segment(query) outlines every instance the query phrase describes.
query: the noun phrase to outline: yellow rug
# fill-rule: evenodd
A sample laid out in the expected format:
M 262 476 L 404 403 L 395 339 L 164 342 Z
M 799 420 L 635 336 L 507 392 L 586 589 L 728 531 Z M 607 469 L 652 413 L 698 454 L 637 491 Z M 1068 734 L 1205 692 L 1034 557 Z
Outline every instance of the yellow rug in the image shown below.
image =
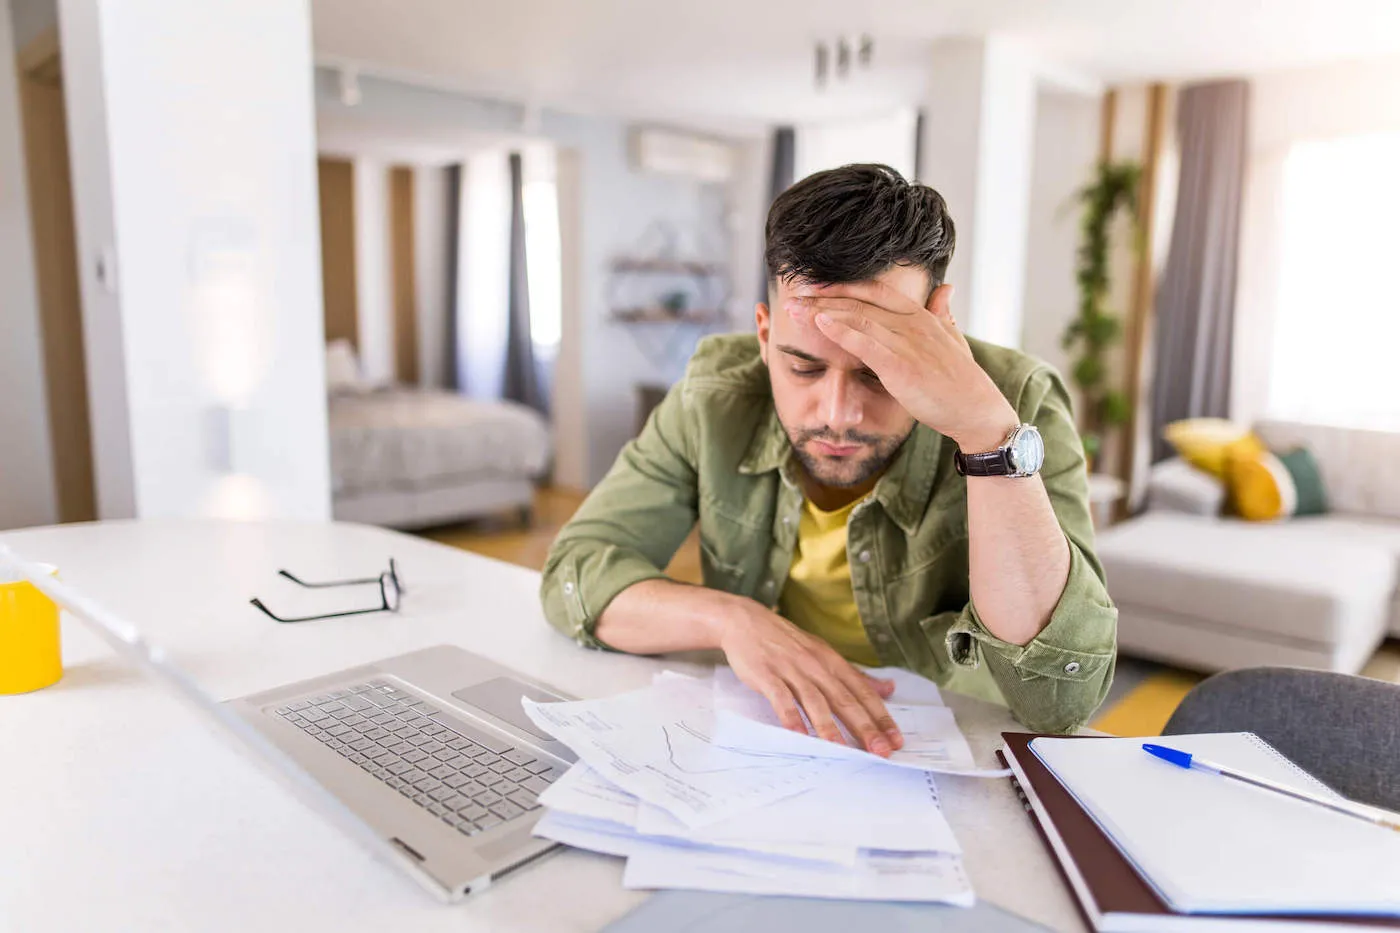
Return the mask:
M 1091 723 L 1091 727 L 1117 736 L 1158 736 L 1183 696 L 1202 679 L 1203 675 L 1181 670 L 1169 670 L 1150 675 L 1114 705 L 1100 713 Z

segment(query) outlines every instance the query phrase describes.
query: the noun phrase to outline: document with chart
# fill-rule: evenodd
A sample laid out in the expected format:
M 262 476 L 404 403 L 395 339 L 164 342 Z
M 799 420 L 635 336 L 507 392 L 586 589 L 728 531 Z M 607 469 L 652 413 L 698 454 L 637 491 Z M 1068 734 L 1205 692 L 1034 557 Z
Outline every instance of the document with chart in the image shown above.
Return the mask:
M 684 689 L 663 680 L 650 688 L 604 699 L 542 704 L 524 699 L 526 714 L 540 728 L 568 746 L 603 777 L 642 800 L 664 808 L 691 828 L 713 823 L 805 790 L 821 779 L 857 771 L 861 763 L 825 757 L 802 751 L 768 751 L 753 747 L 732 749 L 712 741 L 714 714 L 709 706 L 691 704 Z
M 545 704 L 524 701 L 531 720 L 575 751 L 581 760 L 539 798 L 547 809 L 534 834 L 572 846 L 627 859 L 624 885 L 636 888 L 674 888 L 784 895 L 973 904 L 973 889 L 962 868 L 961 849 L 942 811 L 933 771 L 910 763 L 896 764 L 854 749 L 831 753 L 841 747 L 745 718 L 741 713 L 762 718 L 766 706 L 726 668 L 698 679 L 664 671 L 649 688 L 605 699 Z M 898 671 L 892 705 L 917 711 L 902 718 L 913 754 L 970 767 L 973 761 L 934 684 L 915 675 Z M 715 735 L 717 711 L 753 724 L 737 743 Z M 925 719 L 935 728 L 918 731 Z

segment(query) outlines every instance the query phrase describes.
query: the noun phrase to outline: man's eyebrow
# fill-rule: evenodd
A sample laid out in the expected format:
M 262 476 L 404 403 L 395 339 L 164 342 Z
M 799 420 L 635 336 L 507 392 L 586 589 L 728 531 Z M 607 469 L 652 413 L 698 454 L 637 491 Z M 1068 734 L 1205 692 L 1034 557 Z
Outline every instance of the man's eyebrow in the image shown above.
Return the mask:
M 778 345 L 777 349 L 781 352 L 815 364 L 826 365 L 826 361 L 789 345 Z

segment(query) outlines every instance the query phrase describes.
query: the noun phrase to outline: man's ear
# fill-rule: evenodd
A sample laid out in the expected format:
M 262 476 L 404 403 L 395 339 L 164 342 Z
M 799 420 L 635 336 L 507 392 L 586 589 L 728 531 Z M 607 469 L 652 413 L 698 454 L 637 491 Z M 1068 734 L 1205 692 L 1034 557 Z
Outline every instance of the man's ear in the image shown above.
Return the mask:
M 956 327 L 956 322 L 952 312 L 951 303 L 954 291 L 953 285 L 945 283 L 934 288 L 926 306 L 928 310 L 951 326 Z
M 761 358 L 766 365 L 768 356 L 768 345 L 771 333 L 771 315 L 767 303 L 760 302 L 755 304 L 755 325 L 760 347 Z

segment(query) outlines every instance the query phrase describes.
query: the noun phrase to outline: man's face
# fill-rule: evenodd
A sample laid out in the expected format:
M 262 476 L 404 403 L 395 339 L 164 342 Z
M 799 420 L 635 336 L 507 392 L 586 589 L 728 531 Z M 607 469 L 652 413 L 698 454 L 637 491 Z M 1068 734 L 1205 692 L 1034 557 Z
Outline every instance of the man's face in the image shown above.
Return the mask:
M 794 314 L 791 298 L 810 293 L 803 283 L 779 281 L 772 292 L 773 308 L 760 303 L 755 311 L 762 356 L 768 367 L 776 412 L 808 477 L 823 486 L 846 489 L 864 486 L 882 474 L 914 428 L 914 419 L 882 387 L 876 375 L 862 361 L 825 337 L 814 324 L 811 311 L 800 309 Z M 925 302 L 930 287 L 927 273 L 918 267 L 894 266 L 875 277 L 921 304 Z

